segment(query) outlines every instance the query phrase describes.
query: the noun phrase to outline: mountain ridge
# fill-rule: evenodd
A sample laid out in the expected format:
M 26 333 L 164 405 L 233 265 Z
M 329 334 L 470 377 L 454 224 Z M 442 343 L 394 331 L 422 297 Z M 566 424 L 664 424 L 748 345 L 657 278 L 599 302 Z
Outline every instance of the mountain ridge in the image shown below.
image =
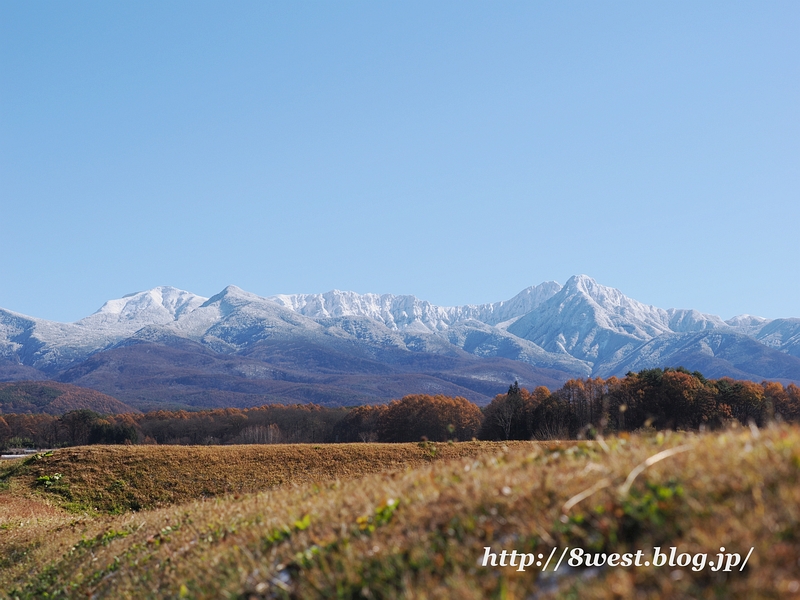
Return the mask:
M 314 387 L 313 397 L 329 397 L 339 403 L 387 400 L 395 395 L 436 388 L 484 403 L 492 397 L 487 381 L 497 381 L 497 393 L 503 392 L 503 378 L 516 378 L 528 386 L 556 384 L 572 377 L 624 375 L 624 370 L 657 366 L 706 366 L 714 371 L 710 375 L 800 381 L 800 318 L 769 319 L 744 314 L 727 320 L 691 309 L 663 309 L 640 302 L 585 275 L 572 276 L 563 286 L 553 281 L 528 287 L 507 301 L 444 308 L 411 295 L 365 294 L 335 290 L 321 294 L 299 294 L 262 297 L 231 285 L 209 298 L 165 285 L 106 301 L 96 312 L 73 323 L 58 323 L 0 309 L 0 380 L 59 378 L 94 388 L 134 404 L 154 401 L 145 377 L 131 375 L 139 365 L 169 401 L 184 402 L 191 388 L 192 402 L 207 405 L 234 388 L 252 390 L 235 402 L 255 401 L 258 394 L 297 401 L 303 395 L 287 389 L 287 383 Z M 369 377 L 386 377 L 385 387 Z M 147 357 L 148 352 L 159 356 L 155 363 Z

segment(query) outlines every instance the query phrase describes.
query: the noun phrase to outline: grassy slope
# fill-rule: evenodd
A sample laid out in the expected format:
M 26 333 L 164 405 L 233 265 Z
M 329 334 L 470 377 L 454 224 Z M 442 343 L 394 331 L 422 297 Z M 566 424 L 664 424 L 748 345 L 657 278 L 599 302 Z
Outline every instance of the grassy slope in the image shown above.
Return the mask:
M 73 512 L 121 513 L 131 510 L 149 509 L 227 494 L 256 492 L 287 484 L 302 484 L 334 479 L 348 479 L 388 470 L 422 465 L 434 460 L 472 456 L 498 450 L 503 444 L 488 442 L 468 442 L 457 444 L 434 443 L 384 444 L 192 446 L 89 446 L 58 450 L 51 456 L 35 458 L 0 469 L 0 481 L 13 482 L 17 490 L 42 490 L 50 501 Z M 37 483 L 38 477 L 60 474 L 62 478 L 46 487 Z
M 549 445 L 521 444 L 501 453 L 425 463 L 403 470 L 282 487 L 256 494 L 197 501 L 142 512 L 100 517 L 66 515 L 45 506 L 26 517 L 15 517 L 13 509 L 0 508 L 0 546 L 3 558 L 0 586 L 9 596 L 128 597 L 201 597 L 205 598 L 338 597 L 484 598 L 564 597 L 783 598 L 797 593 L 800 576 L 800 429 L 784 427 L 756 432 L 742 430 L 698 436 L 687 434 L 608 440 L 606 444 Z M 486 546 L 547 554 L 566 545 L 613 552 L 677 545 L 680 552 L 717 552 L 720 546 L 743 554 L 755 547 L 746 571 L 727 574 L 664 568 L 609 568 L 587 572 L 562 568 L 556 575 L 479 567 L 477 561 Z M 631 472 L 648 458 L 680 445 L 687 448 L 642 470 L 627 493 L 622 487 Z M 13 504 L 26 489 L 23 479 L 12 477 L 4 501 Z M 348 453 L 371 446 L 338 447 Z

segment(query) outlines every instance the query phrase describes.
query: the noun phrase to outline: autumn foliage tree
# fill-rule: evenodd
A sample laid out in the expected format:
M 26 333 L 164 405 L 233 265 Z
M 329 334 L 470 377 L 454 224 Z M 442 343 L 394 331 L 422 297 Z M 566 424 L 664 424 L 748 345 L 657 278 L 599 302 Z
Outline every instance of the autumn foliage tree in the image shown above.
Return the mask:
M 378 432 L 380 423 L 387 408 L 385 405 L 364 405 L 351 408 L 344 417 L 336 426 L 334 433 L 334 442 L 376 442 L 379 438 Z
M 608 429 L 612 431 L 635 430 L 648 425 L 657 428 L 688 429 L 703 427 L 717 427 L 730 417 L 730 407 L 720 402 L 719 390 L 712 381 L 705 379 L 698 371 L 692 372 L 680 367 L 676 369 L 648 369 L 635 373 L 629 373 L 622 380 L 608 381 L 608 397 L 607 401 Z
M 476 405 L 461 397 L 449 397 L 442 395 L 410 395 L 398 400 L 392 401 L 381 414 L 378 423 L 378 440 L 385 442 L 406 442 L 424 439 L 431 441 L 464 440 L 476 436 L 481 423 L 481 411 Z
M 738 381 L 730 378 L 707 379 L 701 374 L 680 367 L 629 372 L 624 378 L 573 378 L 553 393 L 542 385 L 531 392 L 515 383 L 481 410 L 474 404 L 461 397 L 411 395 L 384 405 L 330 408 L 309 404 L 273 404 L 247 409 L 228 408 L 197 411 L 156 411 L 148 413 L 101 414 L 85 408 L 69 411 L 60 416 L 48 414 L 0 414 L 0 448 L 51 447 L 86 444 L 152 443 L 165 444 L 196 444 L 378 442 L 469 440 L 474 436 L 489 440 L 560 439 L 588 437 L 644 428 L 677 429 L 717 428 L 733 421 L 761 426 L 772 420 L 800 422 L 800 387 L 792 383 Z M 16 406 L 20 397 L 47 400 L 47 390 L 18 386 L 4 389 L 10 399 L 4 406 Z
M 765 383 L 765 395 L 770 401 L 772 408 L 773 416 L 784 421 L 791 421 L 796 422 L 800 421 L 800 387 L 792 383 L 785 388 L 779 383 Z
M 520 388 L 517 381 L 509 387 L 506 394 L 497 395 L 484 410 L 483 421 L 479 434 L 480 439 L 491 440 L 516 440 L 531 439 L 537 427 L 537 408 L 550 397 L 550 392 L 546 387 L 542 386 L 536 388 L 533 393 L 524 388 Z

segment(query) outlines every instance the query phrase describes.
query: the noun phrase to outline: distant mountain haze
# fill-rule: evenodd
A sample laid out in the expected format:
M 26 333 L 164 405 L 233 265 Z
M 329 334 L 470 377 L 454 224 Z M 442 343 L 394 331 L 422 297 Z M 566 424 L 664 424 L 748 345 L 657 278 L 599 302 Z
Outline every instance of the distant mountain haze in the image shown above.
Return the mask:
M 314 402 L 333 406 L 381 402 L 410 393 L 439 393 L 464 396 L 483 405 L 517 379 L 521 385 L 557 387 L 571 377 L 623 375 L 630 370 L 669 366 L 700 370 L 707 376 L 800 382 L 800 318 L 766 319 L 745 314 L 728 320 L 689 309 L 664 309 L 644 304 L 581 274 L 562 285 L 551 281 L 527 288 L 507 301 L 444 308 L 409 295 L 363 294 L 335 290 L 322 294 L 301 294 L 260 297 L 231 285 L 209 299 L 171 287 L 160 287 L 107 301 L 97 312 L 74 323 L 57 323 L 0 309 L 0 381 L 48 379 L 94 388 L 138 408 L 175 407 L 248 406 L 268 402 Z

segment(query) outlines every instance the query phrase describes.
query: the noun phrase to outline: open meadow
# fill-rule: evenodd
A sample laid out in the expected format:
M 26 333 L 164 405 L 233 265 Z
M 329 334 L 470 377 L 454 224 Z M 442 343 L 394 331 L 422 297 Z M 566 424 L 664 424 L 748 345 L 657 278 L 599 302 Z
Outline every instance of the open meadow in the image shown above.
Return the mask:
M 492 442 L 187 447 L 167 446 L 101 446 L 72 448 L 0 464 L 0 594 L 7 598 L 659 598 L 784 598 L 800 595 L 800 428 L 774 425 L 763 429 L 737 428 L 715 433 L 667 433 L 622 436 L 591 442 Z M 515 566 L 499 566 L 503 550 L 517 553 Z M 667 564 L 644 566 L 658 546 Z M 613 554 L 637 556 L 640 567 L 611 559 Z M 485 548 L 498 557 L 494 568 Z M 532 562 L 518 569 L 523 555 Z

